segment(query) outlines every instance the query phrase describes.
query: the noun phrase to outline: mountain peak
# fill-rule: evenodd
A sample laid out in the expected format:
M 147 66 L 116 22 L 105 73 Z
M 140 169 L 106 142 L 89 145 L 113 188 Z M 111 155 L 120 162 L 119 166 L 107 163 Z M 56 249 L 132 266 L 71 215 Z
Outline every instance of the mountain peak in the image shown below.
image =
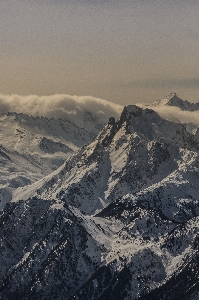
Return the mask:
M 166 106 L 164 105 L 170 106 L 174 106 L 186 111 L 192 111 L 199 110 L 199 103 L 192 103 L 186 100 L 181 100 L 183 99 L 179 98 L 175 92 L 174 92 L 170 94 L 163 99 L 159 99 L 152 104 L 152 106 Z
M 176 93 L 174 92 L 172 93 L 165 98 L 168 99 L 170 100 L 174 98 L 178 98 Z
M 174 92 L 172 93 L 165 98 L 172 99 L 173 97 L 177 97 L 177 94 Z
M 157 115 L 157 114 L 154 110 L 146 108 L 144 108 L 144 109 L 138 106 L 134 105 L 127 105 L 129 106 L 125 106 L 122 112 L 120 119 L 122 121 L 127 120 L 133 117 L 140 117 L 145 115 L 154 114 L 152 115 Z
M 153 106 L 158 106 L 171 105 L 172 105 L 172 107 L 175 102 L 184 101 L 180 99 L 175 92 L 172 92 L 163 99 L 159 99 L 155 101 L 152 105 Z

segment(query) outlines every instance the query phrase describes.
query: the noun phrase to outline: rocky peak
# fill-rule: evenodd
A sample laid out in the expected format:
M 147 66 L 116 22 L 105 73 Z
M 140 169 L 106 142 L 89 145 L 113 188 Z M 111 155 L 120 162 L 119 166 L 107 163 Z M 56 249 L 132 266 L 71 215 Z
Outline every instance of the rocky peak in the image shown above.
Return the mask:
M 180 99 L 175 92 L 172 92 L 172 93 L 168 95 L 163 99 L 159 99 L 155 101 L 152 105 L 153 106 L 158 106 L 169 105 L 173 105 L 174 103 L 180 101 L 178 100 L 184 101 Z
M 178 98 L 176 93 L 174 92 L 171 93 L 171 94 L 166 97 L 166 98 L 170 100 L 174 98 Z
M 142 129 L 146 129 L 149 130 L 147 128 L 152 126 L 153 123 L 159 123 L 161 119 L 159 115 L 153 110 L 147 108 L 143 109 L 135 105 L 130 105 L 125 107 L 124 107 L 123 111 L 119 120 L 117 123 L 117 130 L 123 126 L 127 127 L 126 128 L 126 134 L 131 133 L 135 131 L 138 132 L 142 131 Z
M 146 108 L 146 109 L 141 108 L 135 105 L 128 105 L 130 106 L 125 106 L 123 110 L 120 118 L 118 122 L 119 125 L 123 124 L 125 122 L 129 123 L 136 119 L 138 119 L 137 122 L 139 122 L 139 119 L 147 118 L 151 119 L 151 117 L 157 117 L 158 115 L 154 110 Z
M 192 103 L 186 100 L 181 100 L 183 99 L 179 98 L 175 92 L 172 93 L 164 98 L 165 99 L 159 99 L 152 104 L 152 106 L 165 106 L 165 105 L 177 107 L 183 110 L 192 111 L 199 110 L 199 103 Z

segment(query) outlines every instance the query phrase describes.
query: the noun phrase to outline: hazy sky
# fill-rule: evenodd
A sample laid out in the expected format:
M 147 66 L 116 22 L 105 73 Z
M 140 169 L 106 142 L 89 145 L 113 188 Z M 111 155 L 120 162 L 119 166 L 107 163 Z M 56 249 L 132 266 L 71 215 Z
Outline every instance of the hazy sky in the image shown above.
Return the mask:
M 20 0 L 0 0 L 0 93 L 27 95 L 31 94 L 44 95 L 58 94 L 82 95 L 90 95 L 121 104 L 125 104 L 154 101 L 176 91 L 179 97 L 195 102 L 199 102 L 199 2 L 191 0 L 121 0 Z

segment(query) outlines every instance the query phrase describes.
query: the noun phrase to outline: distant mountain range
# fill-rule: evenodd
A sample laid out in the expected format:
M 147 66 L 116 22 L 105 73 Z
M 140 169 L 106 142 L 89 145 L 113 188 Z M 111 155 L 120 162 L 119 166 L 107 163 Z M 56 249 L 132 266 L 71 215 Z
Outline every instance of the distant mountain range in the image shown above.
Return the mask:
M 97 136 L 91 124 L 89 132 L 70 124 L 70 135 L 66 134 L 67 121 L 28 117 L 23 115 L 9 114 L 2 116 L 2 124 L 8 124 L 6 131 L 9 137 L 0 153 L 5 168 L 14 161 L 14 153 L 28 162 L 28 152 L 31 158 L 29 166 L 33 166 L 32 159 L 43 166 L 45 154 L 48 158 L 45 172 L 39 168 L 32 172 L 24 170 L 24 179 L 27 171 L 27 184 L 15 185 L 12 191 L 12 198 L 5 200 L 1 193 L 3 206 L 0 215 L 0 266 L 0 299 L 69 300 L 75 299 L 82 300 L 164 300 L 199 300 L 198 265 L 199 261 L 199 142 L 197 129 L 193 132 L 188 131 L 185 125 L 178 122 L 173 122 L 165 119 L 152 109 L 129 105 L 124 108 L 118 121 L 111 117 Z M 169 105 L 175 102 L 184 107 L 189 105 L 180 103 L 175 93 L 163 100 L 152 105 Z M 56 154 L 59 161 L 58 166 L 65 155 L 69 158 L 56 169 L 52 159 Z M 32 174 L 40 174 L 37 181 Z M 14 125 L 9 125 L 12 119 Z M 50 168 L 55 170 L 50 174 Z

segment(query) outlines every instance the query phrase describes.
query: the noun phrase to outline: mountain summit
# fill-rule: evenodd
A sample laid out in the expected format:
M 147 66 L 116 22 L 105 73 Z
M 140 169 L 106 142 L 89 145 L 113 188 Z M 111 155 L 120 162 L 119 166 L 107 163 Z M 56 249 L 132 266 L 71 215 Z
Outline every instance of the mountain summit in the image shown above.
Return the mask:
M 178 107 L 183 110 L 192 111 L 194 111 L 199 110 L 199 103 L 192 103 L 186 100 L 183 100 L 178 97 L 176 93 L 172 93 L 165 98 L 161 100 L 160 99 L 156 101 L 151 105 L 154 106 L 163 106 L 165 105 Z

